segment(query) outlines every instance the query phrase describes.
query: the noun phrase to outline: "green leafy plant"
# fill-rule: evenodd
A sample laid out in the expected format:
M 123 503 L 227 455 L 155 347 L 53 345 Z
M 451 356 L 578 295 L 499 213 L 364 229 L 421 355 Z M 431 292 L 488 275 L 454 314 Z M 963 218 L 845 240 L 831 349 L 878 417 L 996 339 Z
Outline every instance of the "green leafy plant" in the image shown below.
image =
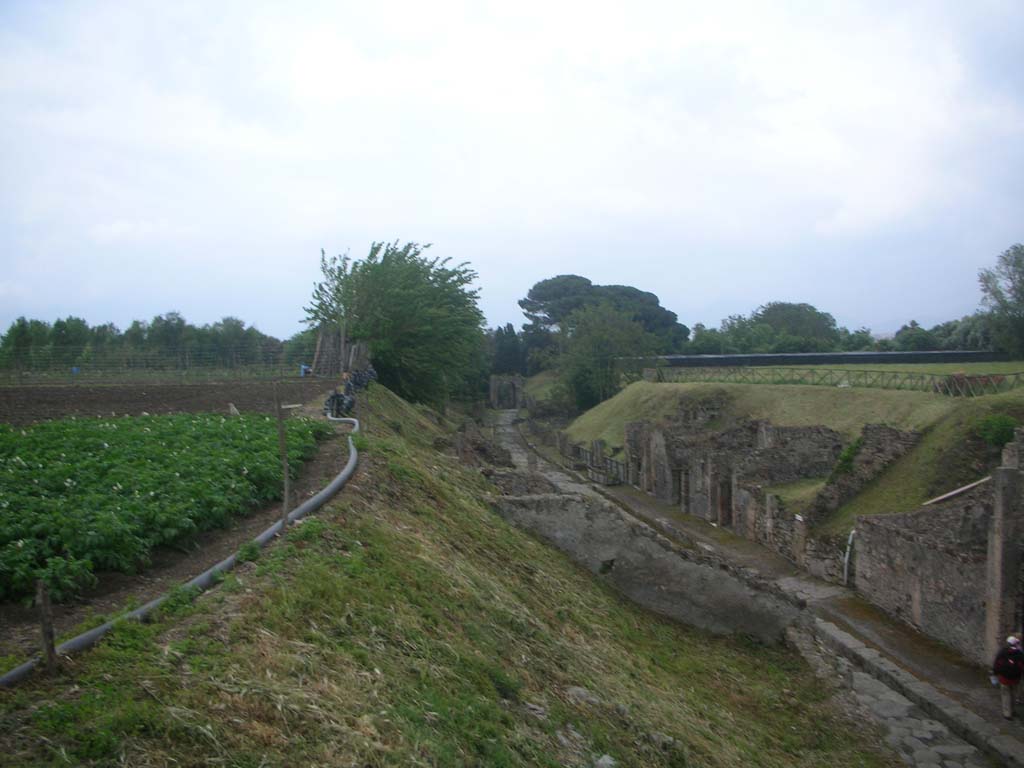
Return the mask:
M 1016 419 L 1006 414 L 991 414 L 980 419 L 975 428 L 975 433 L 991 447 L 1000 449 L 1014 438 L 1014 432 L 1018 424 Z
M 833 472 L 834 476 L 852 473 L 854 461 L 862 446 L 862 438 L 859 437 L 841 451 Z
M 244 544 L 239 548 L 236 559 L 238 563 L 250 562 L 258 559 L 261 551 L 260 546 L 255 541 L 251 541 Z
M 145 564 L 152 549 L 227 524 L 236 517 L 280 497 L 281 478 L 275 423 L 266 416 L 245 416 L 228 419 L 214 414 L 186 414 L 112 419 L 63 419 L 18 429 L 0 425 L 0 601 L 31 595 L 36 578 L 46 579 L 56 599 L 64 599 L 95 582 L 94 570 L 132 572 Z M 317 440 L 331 433 L 326 423 L 291 418 L 287 423 L 289 468 L 293 474 L 315 452 Z

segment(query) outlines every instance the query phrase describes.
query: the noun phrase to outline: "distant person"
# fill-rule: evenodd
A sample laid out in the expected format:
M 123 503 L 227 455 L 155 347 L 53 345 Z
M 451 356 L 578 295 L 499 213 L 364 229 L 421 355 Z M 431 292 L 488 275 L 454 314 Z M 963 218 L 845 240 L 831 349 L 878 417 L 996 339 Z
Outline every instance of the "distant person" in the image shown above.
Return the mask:
M 1024 652 L 1021 647 L 1021 642 L 1018 637 L 1011 635 L 1006 639 L 1006 643 L 998 652 L 993 663 L 992 674 L 997 679 L 1000 686 L 1002 713 L 1005 718 L 1009 719 L 1013 717 L 1014 703 L 1015 699 L 1020 696 L 1021 684 L 1021 679 L 1024 674 Z

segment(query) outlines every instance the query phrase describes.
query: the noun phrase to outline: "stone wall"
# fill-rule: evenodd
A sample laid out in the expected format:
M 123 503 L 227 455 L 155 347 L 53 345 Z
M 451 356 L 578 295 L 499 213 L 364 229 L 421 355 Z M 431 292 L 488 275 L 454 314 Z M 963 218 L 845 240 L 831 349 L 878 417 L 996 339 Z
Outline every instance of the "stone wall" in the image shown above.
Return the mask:
M 831 476 L 827 484 L 818 495 L 807 517 L 813 521 L 823 519 L 855 496 L 871 481 L 877 477 L 890 465 L 912 449 L 920 439 L 920 433 L 913 431 L 901 431 L 884 424 L 869 424 L 864 426 L 859 441 L 859 446 L 848 472 L 825 472 Z
M 698 549 L 691 551 L 677 545 L 602 498 L 577 494 L 543 494 L 497 497 L 494 506 L 502 517 L 551 543 L 642 606 L 673 619 L 719 634 L 741 633 L 754 635 L 764 642 L 782 642 L 785 628 L 796 619 L 801 609 L 766 582 L 753 585 Z
M 707 418 L 700 419 L 691 417 L 659 423 L 634 422 L 627 425 L 625 439 L 626 460 L 630 470 L 630 483 L 670 504 L 679 504 L 684 512 L 719 525 L 736 529 L 751 538 L 758 538 L 755 530 L 758 511 L 750 502 L 750 495 L 759 496 L 759 487 L 810 477 L 826 475 L 833 467 L 842 447 L 839 433 L 824 427 L 776 427 L 765 421 L 742 421 L 726 429 L 709 431 Z M 771 540 L 772 536 L 761 533 L 760 540 Z M 745 495 L 738 502 L 737 495 L 741 492 Z M 763 511 L 763 501 L 758 506 Z
M 987 562 L 988 533 L 993 503 L 991 484 L 940 505 L 931 505 L 910 513 L 858 518 L 854 551 L 857 591 L 884 610 L 958 650 L 966 657 L 983 664 L 990 663 L 985 642 Z

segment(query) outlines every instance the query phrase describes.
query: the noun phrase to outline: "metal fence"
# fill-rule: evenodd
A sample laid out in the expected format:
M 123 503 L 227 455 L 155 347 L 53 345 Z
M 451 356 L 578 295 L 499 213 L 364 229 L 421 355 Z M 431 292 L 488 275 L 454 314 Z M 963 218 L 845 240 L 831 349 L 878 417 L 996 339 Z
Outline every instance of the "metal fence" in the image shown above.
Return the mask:
M 604 473 L 606 481 L 612 481 L 623 484 L 627 480 L 626 464 L 617 460 L 607 457 L 595 461 L 592 451 L 580 445 L 571 445 L 569 449 L 571 453 L 571 458 L 580 463 L 585 464 L 588 469 L 594 470 Z
M 740 367 L 672 368 L 661 367 L 644 369 L 644 378 L 649 381 L 673 383 L 707 382 L 749 384 L 776 384 L 869 388 L 929 392 L 954 397 L 973 397 L 1006 392 L 1024 385 L 1024 372 L 1001 374 L 970 374 L 966 373 L 940 374 L 891 371 L 780 367 Z

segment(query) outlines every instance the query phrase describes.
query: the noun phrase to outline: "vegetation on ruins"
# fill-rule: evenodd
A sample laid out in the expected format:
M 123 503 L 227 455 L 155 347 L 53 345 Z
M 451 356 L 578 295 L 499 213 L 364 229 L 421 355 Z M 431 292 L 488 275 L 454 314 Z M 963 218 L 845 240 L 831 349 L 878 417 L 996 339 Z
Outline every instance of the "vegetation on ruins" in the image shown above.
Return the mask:
M 470 287 L 478 275 L 465 263 L 449 266 L 450 260 L 423 256 L 429 245 L 373 242 L 365 259 L 352 261 L 348 256 L 321 260 L 323 279 L 316 284 L 305 320 L 311 327 L 336 322 L 349 341 L 366 341 L 381 382 L 409 400 L 442 404 L 448 397 L 474 394 L 481 390 L 487 367 L 483 317 L 477 304 L 478 290 Z
M 62 598 L 94 582 L 94 570 L 132 572 L 145 562 L 152 548 L 181 540 L 201 531 L 224 526 L 238 515 L 280 497 L 281 474 L 276 427 L 268 417 L 187 414 L 106 419 L 70 419 L 51 421 L 20 429 L 0 425 L 0 601 L 30 595 L 38 578 L 46 579 L 55 595 Z M 317 439 L 330 432 L 325 423 L 290 418 L 287 423 L 290 467 L 293 473 L 314 453 Z

